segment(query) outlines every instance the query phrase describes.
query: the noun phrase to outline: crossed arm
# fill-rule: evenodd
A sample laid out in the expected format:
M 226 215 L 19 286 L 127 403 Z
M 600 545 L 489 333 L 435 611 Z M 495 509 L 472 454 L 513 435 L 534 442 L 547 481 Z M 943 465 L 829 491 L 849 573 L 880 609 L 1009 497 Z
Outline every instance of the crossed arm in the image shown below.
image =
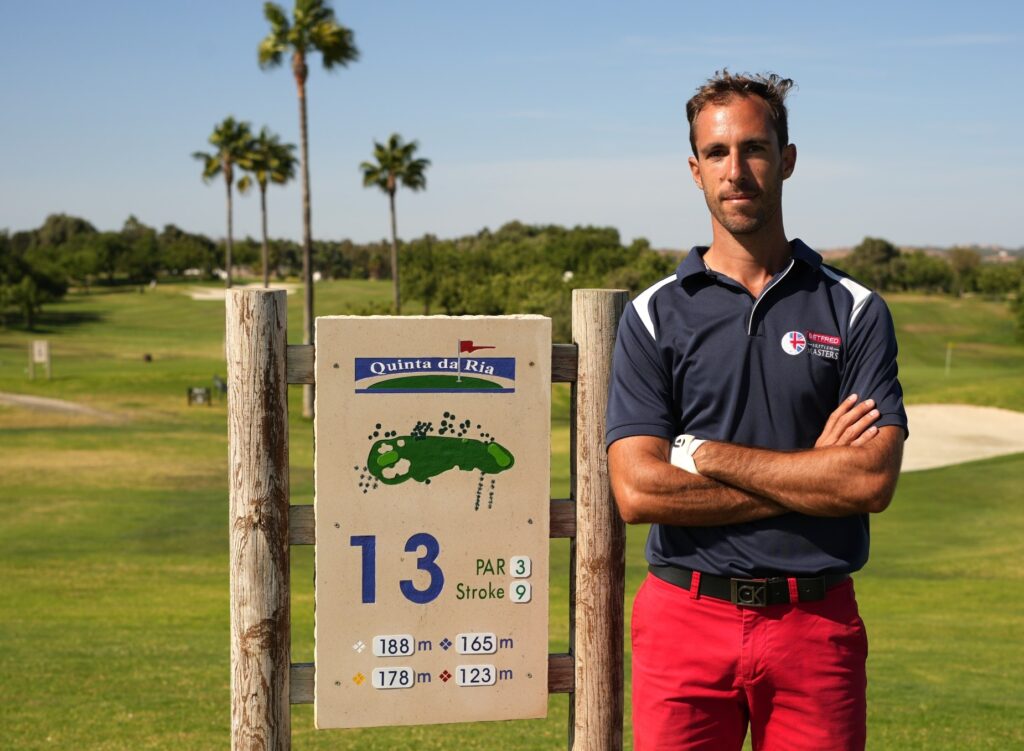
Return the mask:
M 801 451 L 781 452 L 707 440 L 692 456 L 700 475 L 692 474 L 669 463 L 670 445 L 667 439 L 649 436 L 637 436 L 620 439 L 611 445 L 608 455 L 613 493 L 623 519 L 628 523 L 658 523 L 683 526 L 716 526 L 768 518 L 795 511 L 814 516 L 841 516 L 885 510 L 891 500 L 901 464 L 904 432 L 897 426 L 873 427 L 878 415 L 871 400 L 858 403 L 852 394 L 832 414 L 813 448 Z

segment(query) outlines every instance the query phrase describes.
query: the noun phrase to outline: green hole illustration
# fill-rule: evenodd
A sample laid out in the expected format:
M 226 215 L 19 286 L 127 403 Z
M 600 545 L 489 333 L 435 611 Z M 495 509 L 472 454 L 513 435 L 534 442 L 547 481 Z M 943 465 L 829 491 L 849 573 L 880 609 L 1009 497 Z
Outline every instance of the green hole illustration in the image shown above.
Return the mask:
M 495 442 L 463 438 L 403 435 L 376 441 L 371 446 L 366 464 L 370 473 L 382 483 L 393 485 L 412 479 L 421 483 L 455 468 L 465 471 L 477 471 L 487 474 L 497 474 L 514 466 L 514 457 L 508 449 Z

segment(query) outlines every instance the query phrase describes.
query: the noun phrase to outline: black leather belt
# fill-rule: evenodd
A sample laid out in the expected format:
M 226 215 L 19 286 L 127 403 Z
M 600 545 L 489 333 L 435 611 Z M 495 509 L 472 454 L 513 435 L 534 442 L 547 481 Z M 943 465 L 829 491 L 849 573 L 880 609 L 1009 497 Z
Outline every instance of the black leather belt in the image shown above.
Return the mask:
M 829 574 L 817 577 L 778 577 L 747 579 L 722 577 L 701 572 L 697 595 L 728 601 L 743 607 L 762 607 L 770 605 L 790 603 L 789 578 L 795 578 L 798 601 L 803 602 L 824 600 L 827 591 L 848 579 L 849 574 Z M 680 567 L 649 565 L 649 571 L 653 576 L 689 591 L 694 571 Z

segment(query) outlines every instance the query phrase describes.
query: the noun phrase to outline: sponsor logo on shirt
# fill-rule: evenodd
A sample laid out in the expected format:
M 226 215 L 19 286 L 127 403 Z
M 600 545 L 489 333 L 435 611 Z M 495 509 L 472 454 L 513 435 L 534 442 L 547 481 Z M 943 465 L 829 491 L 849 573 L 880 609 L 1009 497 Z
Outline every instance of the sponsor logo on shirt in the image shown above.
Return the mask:
M 803 333 L 796 331 L 790 331 L 783 335 L 781 342 L 781 347 L 786 354 L 795 356 L 800 354 L 807 348 L 807 340 Z
M 832 360 L 838 360 L 842 341 L 839 336 L 821 333 L 812 331 L 808 331 L 806 335 L 812 354 L 819 357 Z

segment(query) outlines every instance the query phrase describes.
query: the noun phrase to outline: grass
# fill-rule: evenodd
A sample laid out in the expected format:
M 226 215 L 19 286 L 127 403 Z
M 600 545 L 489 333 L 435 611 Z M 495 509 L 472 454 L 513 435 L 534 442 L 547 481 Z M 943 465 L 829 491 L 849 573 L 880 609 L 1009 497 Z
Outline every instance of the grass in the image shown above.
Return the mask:
M 899 295 L 888 300 L 895 320 L 900 350 L 899 359 L 901 381 L 910 403 L 965 403 L 1024 410 L 1024 348 L 1014 340 L 1015 320 L 1005 302 L 918 295 Z M 947 348 L 952 345 L 951 365 L 948 376 L 945 371 Z
M 0 747 L 15 749 L 207 749 L 227 746 L 229 730 L 225 405 L 186 407 L 185 386 L 209 384 L 214 373 L 222 376 L 223 304 L 190 300 L 184 286 L 162 285 L 155 290 L 74 295 L 43 317 L 44 333 L 0 332 L 0 390 L 77 400 L 113 414 L 115 421 L 0 407 L 0 725 Z M 1024 746 L 1024 696 L 1017 686 L 1024 666 L 1019 644 L 1024 615 L 1024 514 L 1017 501 L 1024 476 L 1023 455 L 904 475 L 891 510 L 873 519 L 872 561 L 856 581 L 870 635 L 870 747 L 878 749 L 1001 749 Z M 1003 305 L 908 296 L 890 300 L 900 335 L 902 377 L 911 402 L 960 401 L 1024 409 L 1024 348 L 1012 341 L 1012 323 Z M 354 731 L 314 731 L 310 706 L 292 711 L 294 749 L 564 749 L 569 697 L 553 696 L 548 720 Z M 312 661 L 312 549 L 293 550 L 293 661 Z M 290 390 L 293 503 L 310 502 L 312 494 L 312 424 L 299 418 L 300 390 Z M 557 540 L 552 543 L 550 649 L 563 652 L 568 646 L 568 545 Z M 318 285 L 318 310 L 334 313 L 352 312 L 388 298 L 388 283 L 331 282 Z M 552 493 L 565 496 L 568 488 L 568 390 L 558 386 L 554 391 Z M 28 341 L 50 338 L 55 379 L 26 381 Z M 627 608 L 643 575 L 643 528 L 629 529 Z M 289 297 L 290 339 L 300 341 L 301 294 Z M 944 376 L 945 342 L 955 341 L 952 372 Z

